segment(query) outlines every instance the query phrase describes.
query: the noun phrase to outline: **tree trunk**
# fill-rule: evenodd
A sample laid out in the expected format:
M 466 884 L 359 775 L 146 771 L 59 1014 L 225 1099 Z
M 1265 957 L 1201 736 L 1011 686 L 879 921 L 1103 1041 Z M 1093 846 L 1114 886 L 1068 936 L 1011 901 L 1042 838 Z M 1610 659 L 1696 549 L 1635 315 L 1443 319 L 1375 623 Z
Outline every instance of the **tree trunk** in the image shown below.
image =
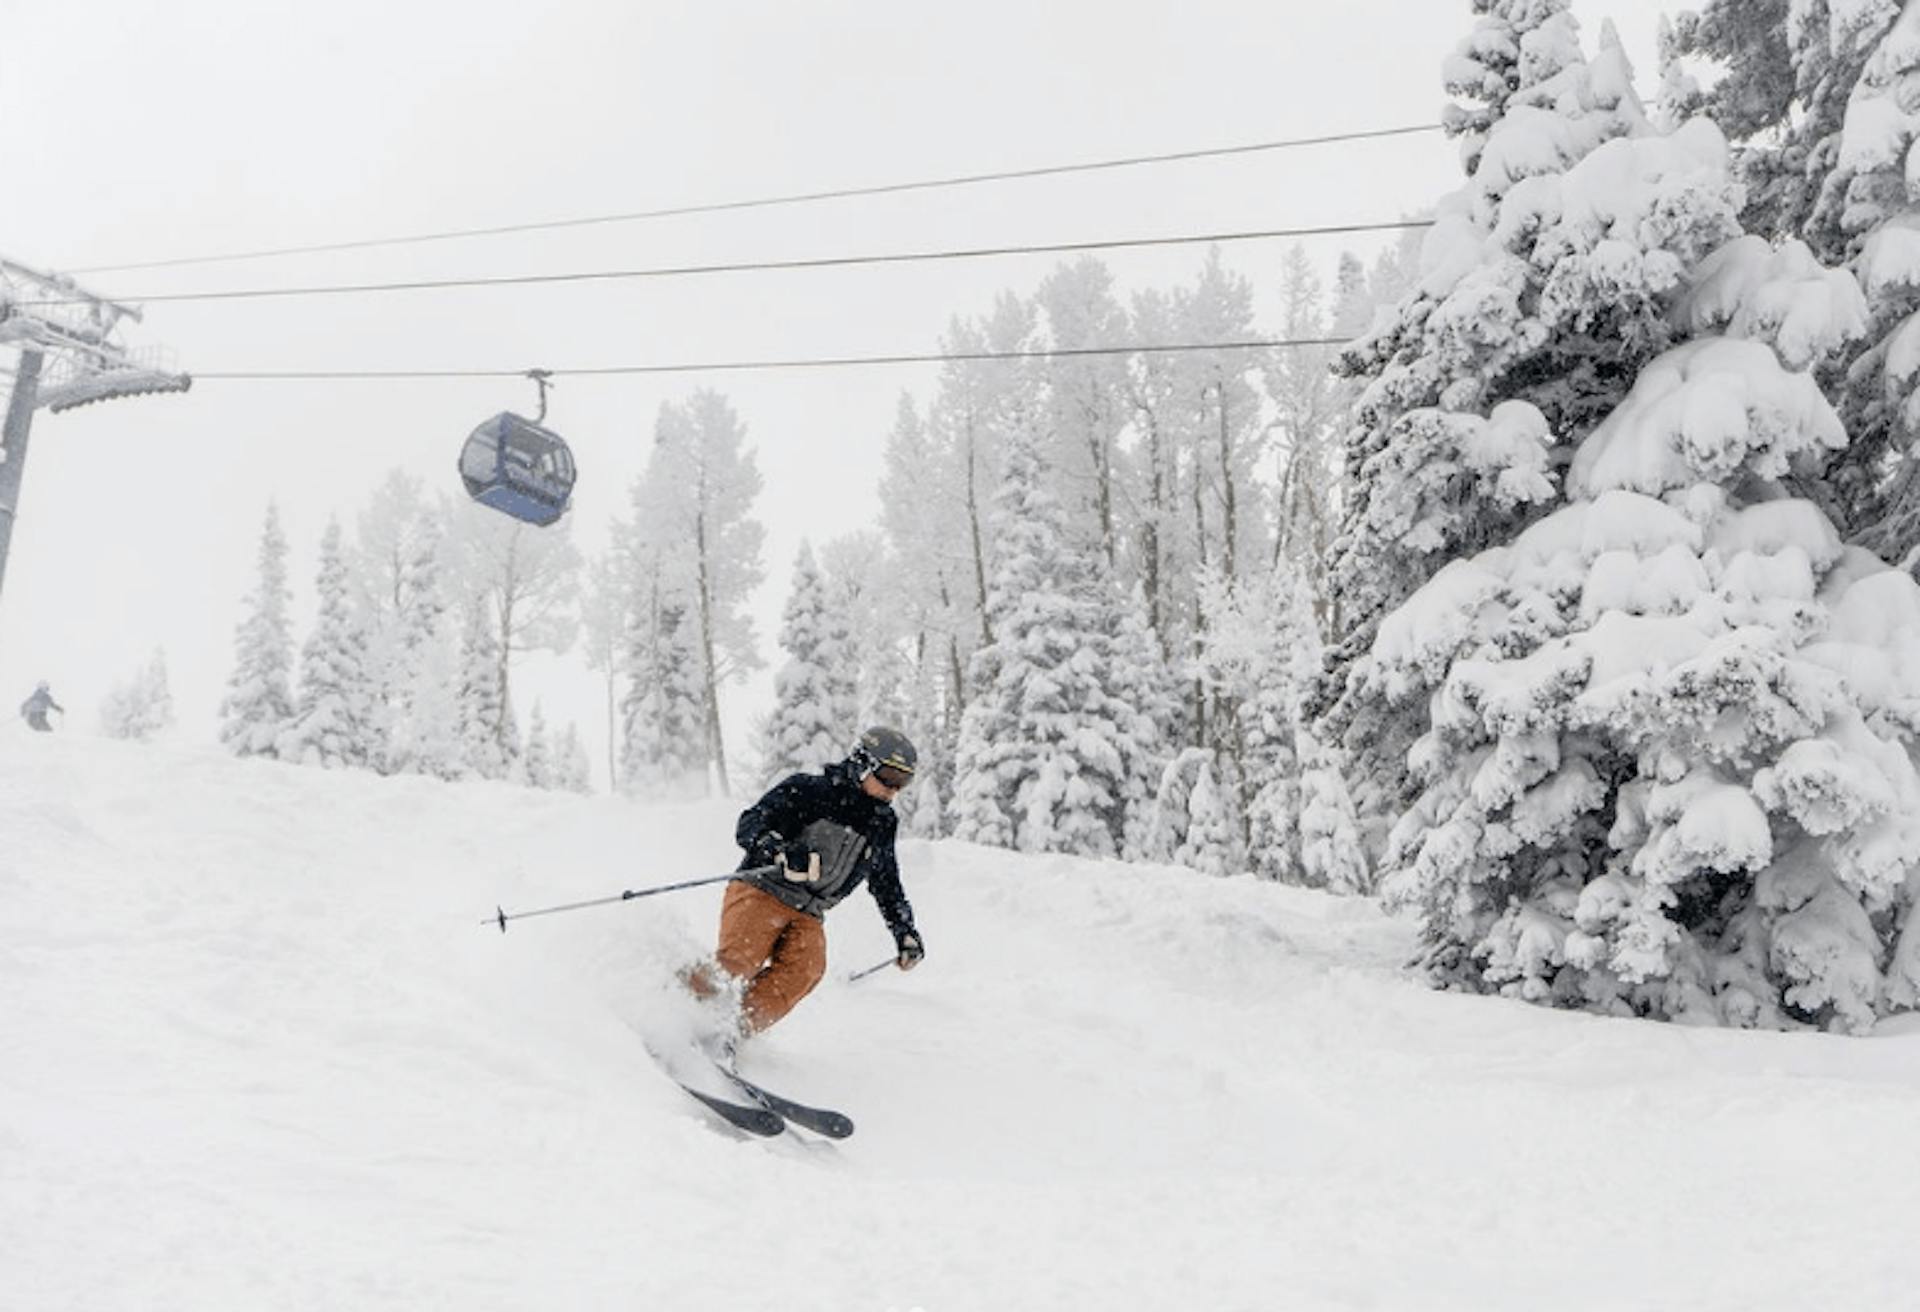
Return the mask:
M 1197 572 L 1204 571 L 1209 560 L 1204 508 L 1204 476 L 1201 440 L 1196 432 L 1192 464 L 1192 494 Z M 1199 745 L 1211 745 L 1204 681 L 1196 674 L 1192 690 L 1192 722 Z M 1204 651 L 1205 614 L 1196 602 L 1193 617 L 1192 652 L 1197 659 Z
M 698 571 L 697 583 L 709 750 L 716 767 L 720 791 L 723 796 L 731 795 L 717 695 L 719 676 L 713 638 L 712 598 L 703 506 L 695 518 Z
M 965 497 L 970 531 L 980 624 L 983 645 L 991 645 L 992 635 L 988 614 L 988 593 L 980 510 L 977 487 L 977 457 L 974 413 L 969 405 L 966 419 L 965 456 L 966 462 Z
M 1222 477 L 1223 527 L 1223 565 L 1227 579 L 1231 582 L 1237 578 L 1236 567 L 1237 507 L 1233 455 L 1224 376 L 1216 383 L 1219 417 L 1219 455 Z
M 1163 661 L 1170 656 L 1171 648 L 1166 630 L 1166 611 L 1162 595 L 1163 585 L 1161 528 L 1167 512 L 1167 497 L 1163 440 L 1157 415 L 1136 396 L 1135 408 L 1144 427 L 1149 465 L 1149 484 L 1147 513 L 1142 528 L 1142 572 L 1147 608 L 1147 620 Z
M 1094 496 L 1102 543 L 1109 570 L 1117 575 L 1119 566 L 1117 538 L 1114 527 L 1112 457 L 1110 443 L 1103 431 L 1103 410 L 1095 396 L 1090 396 L 1083 407 L 1083 416 L 1087 424 L 1089 453 L 1095 480 Z
M 950 669 L 951 692 L 949 703 L 956 718 L 964 709 L 966 704 L 966 693 L 963 665 L 960 656 L 957 635 L 948 630 L 947 639 L 947 652 Z M 943 609 L 951 614 L 951 599 L 943 569 L 939 595 Z
M 500 639 L 496 681 L 501 710 L 499 723 L 496 727 L 496 740 L 507 760 L 513 759 L 515 743 L 511 739 L 511 727 L 513 723 L 509 667 L 515 605 L 516 601 L 514 583 L 510 572 L 500 605 Z

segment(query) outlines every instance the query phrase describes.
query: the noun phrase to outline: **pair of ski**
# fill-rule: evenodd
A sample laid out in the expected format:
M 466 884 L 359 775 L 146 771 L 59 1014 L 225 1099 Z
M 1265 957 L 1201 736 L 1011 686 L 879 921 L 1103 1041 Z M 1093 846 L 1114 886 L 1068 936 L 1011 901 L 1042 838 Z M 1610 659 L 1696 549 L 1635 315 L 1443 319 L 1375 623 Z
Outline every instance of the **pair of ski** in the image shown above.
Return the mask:
M 714 1067 L 727 1082 L 740 1092 L 744 1101 L 737 1102 L 708 1093 L 676 1078 L 675 1082 L 689 1095 L 727 1123 L 747 1133 L 768 1137 L 779 1135 L 790 1124 L 827 1138 L 844 1139 L 853 1133 L 854 1123 L 843 1113 L 800 1103 L 769 1091 L 748 1080 L 726 1065 L 715 1062 Z

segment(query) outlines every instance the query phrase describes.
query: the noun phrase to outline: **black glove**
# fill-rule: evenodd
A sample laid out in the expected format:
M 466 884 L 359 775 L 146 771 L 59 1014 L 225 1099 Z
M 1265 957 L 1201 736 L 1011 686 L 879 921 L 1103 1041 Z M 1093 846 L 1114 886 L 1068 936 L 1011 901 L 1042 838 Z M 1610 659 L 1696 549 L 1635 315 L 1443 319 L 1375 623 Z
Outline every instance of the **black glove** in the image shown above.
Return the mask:
M 924 958 L 925 952 L 921 938 L 915 931 L 908 929 L 896 933 L 895 938 L 897 952 L 896 965 L 903 970 L 910 970 Z
M 808 849 L 804 843 L 788 839 L 776 831 L 768 830 L 757 839 L 751 852 L 762 865 L 779 866 L 790 865 L 797 856 L 799 868 L 804 869 L 807 863 Z
M 781 852 L 781 859 L 786 871 L 786 876 L 789 880 L 806 883 L 818 879 L 820 874 L 819 857 L 803 841 L 792 841 L 785 844 Z

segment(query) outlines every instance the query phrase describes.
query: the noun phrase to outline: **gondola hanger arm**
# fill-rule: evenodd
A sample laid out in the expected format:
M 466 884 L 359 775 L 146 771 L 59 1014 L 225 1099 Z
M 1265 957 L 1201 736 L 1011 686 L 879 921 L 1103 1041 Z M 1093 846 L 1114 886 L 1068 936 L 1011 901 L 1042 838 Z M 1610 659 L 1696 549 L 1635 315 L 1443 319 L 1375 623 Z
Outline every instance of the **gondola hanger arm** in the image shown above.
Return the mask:
M 532 380 L 538 388 L 538 408 L 534 423 L 544 423 L 546 414 L 548 389 L 552 386 L 552 371 L 544 369 L 536 368 L 526 371 L 524 376 Z

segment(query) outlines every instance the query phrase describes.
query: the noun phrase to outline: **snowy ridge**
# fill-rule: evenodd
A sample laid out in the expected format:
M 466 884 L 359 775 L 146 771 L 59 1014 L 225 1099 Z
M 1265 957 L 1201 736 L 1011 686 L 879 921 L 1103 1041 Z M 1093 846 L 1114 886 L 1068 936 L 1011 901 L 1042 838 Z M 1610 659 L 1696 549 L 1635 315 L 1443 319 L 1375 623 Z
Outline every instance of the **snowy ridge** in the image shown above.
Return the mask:
M 773 1087 L 845 1106 L 861 1130 L 837 1147 L 729 1138 L 657 1074 L 638 1035 L 676 1016 L 670 968 L 707 944 L 717 890 L 516 924 L 506 936 L 480 923 L 495 903 L 528 908 L 709 871 L 732 860 L 726 803 L 652 807 L 487 785 L 323 771 L 22 731 L 0 733 L 0 1160 L 6 1305 L 26 1309 L 760 1309 L 1776 1308 L 1899 1305 L 1910 1283 L 1909 1221 L 1920 1189 L 1920 1031 L 1895 1021 L 1870 1040 L 1710 1031 L 1609 1020 L 1428 991 L 1399 972 L 1414 935 L 1368 902 L 1154 867 L 1013 854 L 956 843 L 906 843 L 902 863 L 931 952 L 920 972 L 841 982 L 891 949 L 864 897 L 835 913 L 829 982 L 745 1059 Z M 1804 1263 L 1803 1243 L 1848 1262 Z

